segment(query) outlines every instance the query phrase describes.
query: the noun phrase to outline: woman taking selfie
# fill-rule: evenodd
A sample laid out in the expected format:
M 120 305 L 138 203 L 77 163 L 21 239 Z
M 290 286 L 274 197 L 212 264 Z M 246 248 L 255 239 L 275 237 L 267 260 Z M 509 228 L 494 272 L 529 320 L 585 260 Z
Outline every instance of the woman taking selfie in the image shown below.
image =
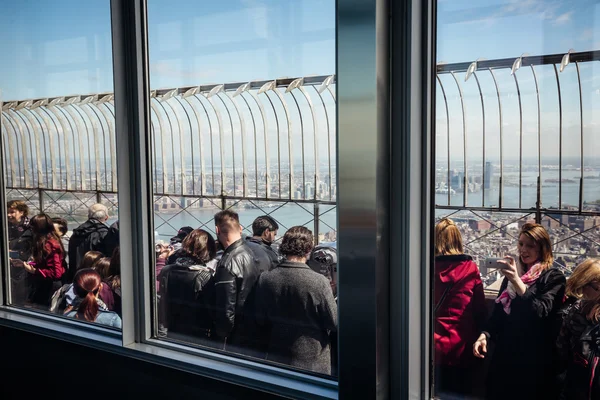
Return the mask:
M 486 309 L 484 291 L 479 271 L 471 256 L 464 254 L 461 234 L 452 219 L 444 218 L 435 226 L 435 266 L 434 287 L 435 321 L 434 335 L 435 351 L 435 395 L 465 395 L 472 394 L 474 373 L 478 363 L 469 348 L 481 330 L 486 318 Z
M 557 399 L 555 381 L 557 360 L 555 346 L 560 324 L 558 312 L 562 305 L 566 281 L 562 272 L 553 267 L 553 259 L 549 235 L 542 226 L 534 223 L 525 223 L 521 229 L 518 239 L 518 261 L 508 256 L 497 262 L 501 264 L 500 272 L 505 276 L 490 319 L 483 331 L 473 346 L 473 354 L 480 359 L 486 357 L 489 341 L 493 341 L 495 346 L 490 362 L 486 390 L 488 399 Z

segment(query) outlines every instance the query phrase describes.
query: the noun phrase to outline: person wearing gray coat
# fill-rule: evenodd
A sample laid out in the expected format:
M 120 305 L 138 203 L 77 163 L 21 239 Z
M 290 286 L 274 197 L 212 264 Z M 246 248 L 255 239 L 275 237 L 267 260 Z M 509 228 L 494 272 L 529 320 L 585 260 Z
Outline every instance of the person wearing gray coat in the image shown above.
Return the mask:
M 266 360 L 323 374 L 331 374 L 331 347 L 330 334 L 337 331 L 337 308 L 328 279 L 322 275 L 314 271 L 305 262 L 313 247 L 313 233 L 305 227 L 297 226 L 289 229 L 284 236 L 279 250 L 286 259 L 272 270 L 261 274 L 256 287 L 256 319 L 266 335 L 267 349 Z

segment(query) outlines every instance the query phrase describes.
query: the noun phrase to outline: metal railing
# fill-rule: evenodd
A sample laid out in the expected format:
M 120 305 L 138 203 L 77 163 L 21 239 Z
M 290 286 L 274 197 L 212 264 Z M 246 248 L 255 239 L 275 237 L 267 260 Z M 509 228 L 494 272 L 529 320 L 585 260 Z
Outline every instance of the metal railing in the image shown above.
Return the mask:
M 220 209 L 232 207 L 236 202 L 251 200 L 258 209 L 266 202 L 312 206 L 316 233 L 318 237 L 319 205 L 336 206 L 336 140 L 334 76 L 313 76 L 300 78 L 220 84 L 153 90 L 151 94 L 151 135 L 154 175 L 153 187 L 157 202 L 172 197 L 183 199 L 208 199 Z M 1 133 L 7 189 L 17 196 L 26 192 L 25 198 L 39 202 L 35 208 L 41 211 L 56 206 L 54 199 L 65 193 L 71 198 L 92 195 L 99 202 L 117 193 L 117 176 L 114 113 L 114 97 L 112 92 L 4 102 L 2 106 Z
M 437 83 L 443 107 L 437 110 L 437 115 L 445 120 L 444 132 L 439 131 L 437 135 L 444 135 L 445 149 L 438 149 L 438 153 L 446 156 L 446 175 L 443 183 L 439 178 L 436 189 L 438 194 L 444 194 L 447 200 L 436 199 L 436 206 L 441 209 L 452 209 L 459 207 L 466 209 L 519 211 L 534 208 L 539 221 L 542 210 L 556 209 L 573 214 L 596 214 L 596 207 L 586 207 L 584 196 L 587 178 L 584 174 L 589 156 L 583 153 L 589 144 L 584 122 L 583 92 L 580 65 L 600 60 L 600 51 L 535 56 L 523 56 L 508 59 L 480 60 L 468 63 L 437 64 Z M 578 135 L 579 149 L 578 153 L 577 202 L 565 202 L 565 181 L 564 150 L 565 141 L 573 137 L 565 137 L 563 116 L 565 105 L 564 95 L 561 88 L 561 74 L 570 64 L 574 64 L 579 112 Z M 537 166 L 535 187 L 536 191 L 534 207 L 523 207 L 524 176 L 524 141 L 524 115 L 523 88 L 518 77 L 527 69 L 531 72 L 532 80 L 528 80 L 536 99 L 536 150 Z M 545 110 L 544 102 L 540 100 L 541 92 L 538 76 L 540 68 L 550 69 L 556 87 L 549 89 L 546 96 L 556 96 L 558 108 L 549 112 L 558 114 L 558 149 L 550 154 L 542 154 L 542 145 L 547 139 L 543 127 L 542 114 Z M 507 164 L 505 151 L 507 146 L 518 149 L 518 195 L 518 204 L 506 207 Z M 558 160 L 557 173 L 558 193 L 557 202 L 549 207 L 544 207 L 543 170 L 542 159 L 553 157 Z M 469 144 L 475 139 L 469 136 L 474 130 L 467 128 L 468 117 L 476 113 L 481 115 L 480 139 L 483 143 L 480 162 L 469 162 Z M 506 122 L 506 107 L 515 104 L 519 107 L 515 117 L 519 120 L 518 143 L 507 143 L 505 128 Z M 494 162 L 497 166 L 497 197 L 491 199 L 485 193 L 491 189 L 493 176 L 486 169 L 493 168 L 486 153 L 486 147 L 497 146 L 500 154 Z M 461 121 L 459 125 L 460 137 L 450 133 L 453 122 L 449 108 L 453 99 L 460 104 Z M 477 110 L 469 109 L 466 103 L 465 88 L 474 86 L 479 105 Z M 475 168 L 481 189 L 481 205 L 478 199 L 472 200 L 470 189 Z M 515 85 L 511 88 L 501 88 L 497 74 L 501 71 L 509 72 Z M 454 140 L 462 143 L 462 156 L 453 157 L 450 144 Z M 451 196 L 457 192 L 457 185 L 463 191 L 461 204 L 452 201 Z M 483 80 L 487 76 L 493 96 L 486 96 Z M 455 165 L 461 163 L 459 176 L 452 177 L 452 157 Z M 498 132 L 497 142 L 490 143 L 490 130 Z M 498 126 L 490 126 L 490 115 L 497 116 Z M 448 93 L 451 87 L 458 92 L 457 98 L 451 99 Z

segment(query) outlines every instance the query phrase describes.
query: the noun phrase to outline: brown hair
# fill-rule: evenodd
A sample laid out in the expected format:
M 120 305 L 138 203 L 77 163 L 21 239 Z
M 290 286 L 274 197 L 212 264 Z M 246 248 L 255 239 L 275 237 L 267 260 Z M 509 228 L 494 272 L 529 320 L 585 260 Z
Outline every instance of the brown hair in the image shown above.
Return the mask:
M 92 268 L 95 262 L 99 259 L 103 257 L 103 253 L 96 251 L 90 251 L 86 252 L 81 260 L 79 265 L 77 266 L 77 270 L 84 269 L 88 269 Z
M 80 269 L 75 275 L 73 285 L 74 291 L 77 296 L 83 299 L 77 309 L 76 318 L 91 322 L 95 321 L 99 311 L 99 308 L 96 297 L 99 291 L 101 283 L 101 278 L 98 272 L 92 269 Z
M 293 226 L 284 235 L 279 250 L 282 255 L 287 256 L 308 257 L 314 246 L 314 238 L 312 232 L 307 228 L 303 226 Z
M 596 299 L 592 300 L 584 300 L 582 303 L 582 311 L 588 320 L 596 324 L 600 321 L 600 294 Z
M 219 212 L 214 216 L 215 226 L 218 227 L 219 231 L 224 234 L 227 234 L 232 231 L 240 229 L 239 219 L 239 215 L 235 212 L 231 210 L 224 210 Z
M 204 230 L 200 229 L 195 229 L 186 236 L 182 243 L 182 249 L 185 253 L 199 262 L 205 264 L 216 256 L 216 243 L 212 236 Z
M 537 244 L 540 255 L 540 259 L 539 260 L 543 267 L 543 269 L 549 269 L 553 264 L 553 257 L 550 238 L 548 233 L 544 227 L 536 223 L 529 222 L 523 225 L 519 234 L 519 237 L 524 234 L 533 240 Z M 519 255 L 519 262 L 521 265 L 523 271 L 526 271 L 520 257 Z
M 435 256 L 442 255 L 459 255 L 464 253 L 461 233 L 458 228 L 452 220 L 448 218 L 442 218 L 435 227 Z
M 118 245 L 113 251 L 110 261 L 110 265 L 108 269 L 108 276 L 107 280 L 110 284 L 113 291 L 118 290 L 120 291 L 121 284 L 120 275 L 121 264 L 120 261 L 120 248 Z
M 11 200 L 7 202 L 7 209 L 11 209 L 12 208 L 17 210 L 23 213 L 23 216 L 26 217 L 28 216 L 29 209 L 27 205 L 24 201 L 20 200 Z
M 101 277 L 101 279 L 105 279 L 109 277 L 109 270 L 111 263 L 111 258 L 109 257 L 100 257 L 102 258 L 98 258 L 93 264 L 91 268 L 98 272 Z
M 592 258 L 589 258 L 576 267 L 567 282 L 565 294 L 570 297 L 574 297 L 580 299 L 583 295 L 583 288 L 591 282 L 600 282 L 600 260 Z
M 64 248 L 62 242 L 57 234 L 51 218 L 46 214 L 39 214 L 31 218 L 30 225 L 34 238 L 33 237 L 32 255 L 35 261 L 40 264 L 45 263 L 45 260 L 48 255 L 48 252 L 46 248 L 46 243 L 51 240 L 54 240 L 60 248 L 64 258 Z
M 54 225 L 59 225 L 59 227 L 60 235 L 64 236 L 68 231 L 68 225 L 67 220 L 61 217 L 55 217 L 51 219 Z

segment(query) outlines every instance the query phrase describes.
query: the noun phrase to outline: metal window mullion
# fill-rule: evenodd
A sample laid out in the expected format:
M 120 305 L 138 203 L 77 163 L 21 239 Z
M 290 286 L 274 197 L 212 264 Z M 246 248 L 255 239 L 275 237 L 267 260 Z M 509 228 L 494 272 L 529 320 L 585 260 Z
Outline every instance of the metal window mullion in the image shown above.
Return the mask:
M 152 161 L 149 137 L 150 127 L 150 98 L 147 33 L 147 6 L 145 0 L 111 0 L 112 35 L 115 99 L 115 120 L 119 207 L 121 264 L 129 267 L 121 269 L 123 329 L 122 327 L 123 346 L 133 346 L 150 338 L 152 321 L 151 314 L 151 276 L 149 268 L 154 262 L 151 249 L 154 229 L 153 223 L 152 178 Z
M 431 271 L 433 267 L 432 235 L 434 202 L 433 189 L 435 182 L 435 160 L 432 156 L 435 150 L 435 116 L 433 110 L 435 103 L 435 9 L 437 2 L 433 0 L 410 0 L 391 2 L 392 39 L 390 59 L 393 76 L 391 83 L 391 200 L 389 244 L 388 248 L 393 258 L 389 271 L 390 275 L 388 283 L 394 290 L 390 291 L 391 339 L 390 356 L 390 399 L 430 398 L 430 373 L 432 341 L 431 328 Z M 382 64 L 389 60 L 383 57 Z M 340 85 L 344 82 L 338 77 Z
M 2 101 L 0 96 L 0 177 L 1 186 L 0 189 L 0 239 L 1 243 L 8 243 L 9 239 L 8 232 L 8 225 L 6 203 L 6 192 L 8 177 L 5 175 L 6 157 L 8 153 L 11 170 L 11 183 L 14 183 L 15 178 L 14 161 L 12 150 L 11 136 L 5 133 L 5 128 L 3 122 L 4 118 L 3 105 Z M 0 305 L 4 306 L 10 303 L 10 275 L 5 267 L 0 273 Z M 0 265 L 5 266 L 9 265 L 8 251 L 5 246 L 0 253 Z M 7 144 L 9 147 L 7 150 Z

